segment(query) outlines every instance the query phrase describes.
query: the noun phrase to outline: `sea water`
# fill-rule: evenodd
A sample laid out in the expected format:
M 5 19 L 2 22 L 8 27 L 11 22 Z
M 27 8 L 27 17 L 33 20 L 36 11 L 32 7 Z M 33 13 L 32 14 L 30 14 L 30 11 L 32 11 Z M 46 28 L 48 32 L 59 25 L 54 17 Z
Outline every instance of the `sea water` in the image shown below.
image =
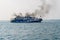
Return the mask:
M 60 40 L 60 20 L 51 20 L 49 21 L 43 21 L 40 23 L 11 23 L 8 21 L 0 21 L 0 40 Z

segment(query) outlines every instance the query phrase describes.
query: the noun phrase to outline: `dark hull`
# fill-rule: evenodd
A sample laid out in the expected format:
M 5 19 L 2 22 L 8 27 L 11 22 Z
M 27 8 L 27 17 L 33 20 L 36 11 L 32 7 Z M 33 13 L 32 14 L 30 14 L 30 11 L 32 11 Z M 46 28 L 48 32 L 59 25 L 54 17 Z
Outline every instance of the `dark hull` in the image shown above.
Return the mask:
M 12 23 L 41 23 L 42 19 L 38 19 L 36 20 L 11 20 Z
M 28 16 L 26 17 L 17 17 L 10 21 L 13 23 L 30 23 L 41 22 L 42 20 L 42 18 L 37 18 Z

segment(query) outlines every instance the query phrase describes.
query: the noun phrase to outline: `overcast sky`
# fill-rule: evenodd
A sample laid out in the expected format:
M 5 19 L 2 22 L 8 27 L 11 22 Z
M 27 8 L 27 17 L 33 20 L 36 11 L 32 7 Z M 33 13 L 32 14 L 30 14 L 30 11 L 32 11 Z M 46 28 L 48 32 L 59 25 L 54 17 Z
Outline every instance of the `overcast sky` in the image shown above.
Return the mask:
M 17 13 L 22 12 L 23 13 L 28 12 L 32 12 L 36 9 L 38 9 L 38 5 L 41 5 L 41 1 L 39 0 L 0 0 L 0 20 L 10 20 L 14 13 Z M 48 15 L 44 18 L 49 19 L 60 19 L 60 14 L 59 16 L 60 12 L 60 7 L 59 3 L 60 5 L 60 0 L 55 0 L 57 1 L 52 0 L 54 1 L 49 0 L 48 2 L 47 0 L 47 3 L 51 3 L 51 5 L 53 1 L 53 3 L 52 8 L 50 12 L 48 13 L 50 14 L 46 14 Z

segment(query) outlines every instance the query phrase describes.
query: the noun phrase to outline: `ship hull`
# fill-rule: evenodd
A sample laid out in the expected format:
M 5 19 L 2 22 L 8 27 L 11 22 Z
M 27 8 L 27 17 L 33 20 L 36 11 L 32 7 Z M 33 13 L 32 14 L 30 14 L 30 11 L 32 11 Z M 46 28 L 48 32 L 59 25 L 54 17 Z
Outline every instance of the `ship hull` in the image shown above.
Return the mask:
M 29 17 L 17 17 L 10 21 L 13 23 L 30 23 L 41 22 L 42 20 L 42 18 L 38 18 L 27 16 Z
M 38 19 L 36 20 L 11 20 L 11 23 L 41 23 L 42 19 Z

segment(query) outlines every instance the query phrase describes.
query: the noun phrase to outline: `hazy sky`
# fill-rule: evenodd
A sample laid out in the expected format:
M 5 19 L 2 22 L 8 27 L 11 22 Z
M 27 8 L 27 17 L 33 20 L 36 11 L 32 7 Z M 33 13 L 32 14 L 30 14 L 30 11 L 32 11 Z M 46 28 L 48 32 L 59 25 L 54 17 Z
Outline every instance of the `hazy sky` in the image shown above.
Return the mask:
M 38 9 L 38 5 L 41 5 L 41 1 L 39 0 L 0 0 L 0 20 L 10 20 L 14 13 L 17 13 L 22 12 L 23 13 L 28 12 L 32 12 L 36 9 Z M 52 8 L 50 12 L 48 13 L 50 14 L 46 14 L 48 15 L 44 18 L 49 19 L 60 19 L 60 14 L 59 16 L 60 12 L 60 8 L 59 4 L 60 0 L 55 1 L 57 2 L 53 1 L 53 3 Z M 47 3 L 51 3 L 52 4 L 51 0 L 47 1 Z

